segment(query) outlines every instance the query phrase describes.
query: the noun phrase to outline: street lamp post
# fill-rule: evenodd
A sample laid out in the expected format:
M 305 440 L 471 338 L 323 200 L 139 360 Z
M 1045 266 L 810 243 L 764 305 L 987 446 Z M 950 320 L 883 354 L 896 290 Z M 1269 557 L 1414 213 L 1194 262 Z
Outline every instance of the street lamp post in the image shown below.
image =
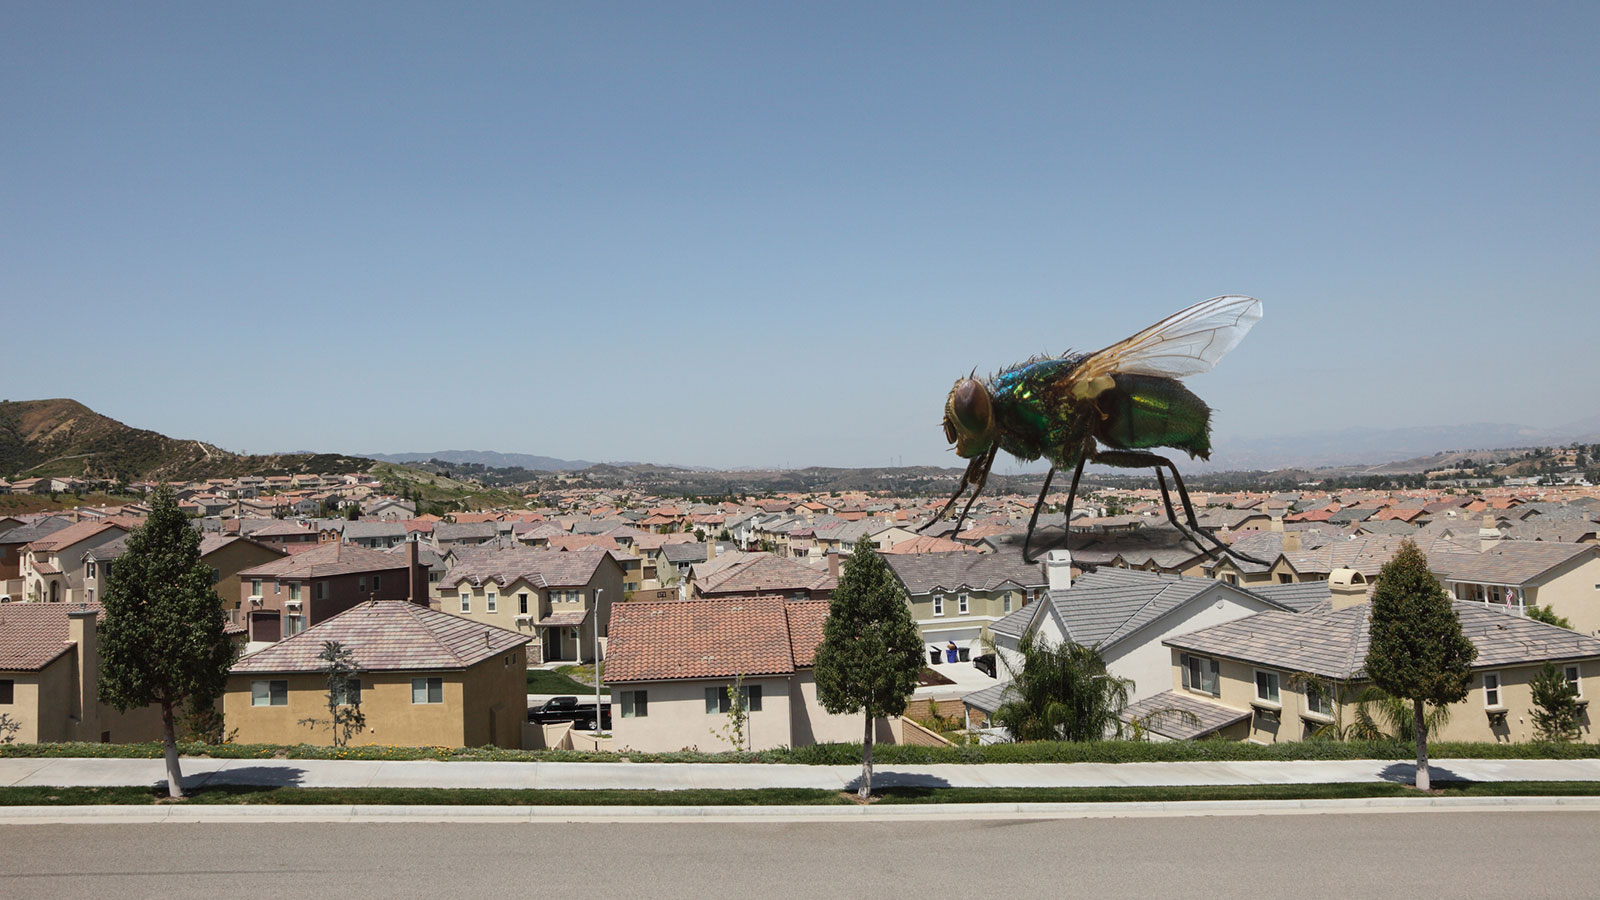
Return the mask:
M 601 661 L 599 647 L 599 628 L 602 588 L 595 588 L 595 597 L 594 620 L 592 624 L 594 637 L 594 666 L 596 699 L 595 714 L 595 734 L 597 741 L 603 729 L 603 719 L 601 703 Z

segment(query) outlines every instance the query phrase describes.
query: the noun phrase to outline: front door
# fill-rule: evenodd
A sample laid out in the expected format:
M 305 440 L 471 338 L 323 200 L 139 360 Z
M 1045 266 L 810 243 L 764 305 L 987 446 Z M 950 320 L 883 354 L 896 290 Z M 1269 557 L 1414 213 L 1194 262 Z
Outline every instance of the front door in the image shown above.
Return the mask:
M 564 658 L 561 653 L 562 643 L 560 628 L 550 627 L 544 629 L 544 658 L 547 662 L 560 660 Z

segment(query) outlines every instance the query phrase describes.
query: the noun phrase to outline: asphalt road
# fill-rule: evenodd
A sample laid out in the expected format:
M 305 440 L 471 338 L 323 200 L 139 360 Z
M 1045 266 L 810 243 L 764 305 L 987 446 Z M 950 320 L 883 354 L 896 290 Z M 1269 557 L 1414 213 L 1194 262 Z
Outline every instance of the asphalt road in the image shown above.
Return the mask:
M 271 825 L 37 826 L 0 828 L 0 898 L 335 898 L 339 900 L 575 896 L 699 900 L 711 898 L 936 897 L 1244 898 L 1486 898 L 1591 897 L 1600 894 L 1600 856 L 1592 851 L 1600 813 L 1478 812 L 1205 817 L 996 822 L 853 822 L 820 824 Z

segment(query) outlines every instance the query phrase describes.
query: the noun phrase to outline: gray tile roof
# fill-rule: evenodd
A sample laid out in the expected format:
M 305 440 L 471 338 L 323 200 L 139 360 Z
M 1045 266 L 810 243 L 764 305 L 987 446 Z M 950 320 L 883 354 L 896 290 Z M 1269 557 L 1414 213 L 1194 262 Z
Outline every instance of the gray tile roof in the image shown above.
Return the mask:
M 1180 576 L 1132 570 L 1106 568 L 1080 576 L 1067 591 L 1050 591 L 1047 600 L 1067 627 L 1069 639 L 1078 643 L 1105 649 L 1210 590 L 1238 591 L 1233 587 L 1212 579 Z M 1013 612 L 991 626 L 993 633 L 1019 638 L 1035 613 L 1032 606 Z M 1270 598 L 1257 597 L 1270 605 L 1282 605 Z
M 1369 637 L 1370 604 L 1363 603 L 1337 610 L 1322 610 L 1298 614 L 1266 612 L 1165 640 L 1166 645 L 1201 654 L 1230 658 L 1283 670 L 1308 673 L 1339 680 L 1362 678 Z M 1474 669 L 1600 656 L 1600 640 L 1481 604 L 1457 601 L 1453 603 L 1466 635 L 1479 650 Z
M 369 671 L 431 671 L 463 669 L 531 642 L 528 636 L 404 601 L 368 601 L 236 662 L 231 671 L 235 674 L 311 672 L 321 671 L 324 663 L 317 658 L 325 641 L 337 641 L 352 649 L 358 668 Z
M 1296 612 L 1306 612 L 1328 604 L 1330 600 L 1330 585 L 1328 581 L 1320 580 L 1285 584 L 1273 584 L 1253 585 L 1246 588 L 1249 592 L 1284 606 Z
M 0 535 L 0 544 L 25 544 L 48 536 L 72 525 L 72 520 L 66 518 L 51 516 L 13 528 Z
M 479 540 L 486 540 L 495 537 L 498 533 L 497 523 L 491 522 L 459 523 L 439 522 L 435 524 L 433 533 L 436 541 Z
M 1007 583 L 1023 587 L 1043 587 L 1047 582 L 1042 565 L 1024 563 L 1019 549 L 980 554 L 962 551 L 940 552 L 920 554 L 892 554 L 882 557 L 911 595 L 927 594 L 939 590 L 951 591 L 965 588 L 980 591 L 994 590 Z
M 331 542 L 241 571 L 240 576 L 247 579 L 256 577 L 287 578 L 320 578 L 338 575 L 388 571 L 406 566 L 406 560 L 378 551 L 340 542 Z
M 962 699 L 964 704 L 991 714 L 1008 700 L 1011 689 L 1011 682 L 1007 681 L 992 685 L 966 695 Z
M 439 582 L 441 587 L 448 588 L 467 582 L 478 586 L 492 581 L 503 586 L 523 578 L 533 585 L 566 587 L 587 585 L 593 577 L 596 569 L 609 555 L 608 551 L 598 548 L 569 551 L 541 550 L 518 546 L 501 549 L 495 548 L 463 547 L 454 550 L 456 562 Z
M 706 544 L 695 542 L 664 544 L 660 550 L 661 554 L 667 561 L 675 564 L 705 562 L 708 558 Z
M 1600 557 L 1600 545 L 1531 541 L 1500 541 L 1488 550 L 1478 554 L 1442 554 L 1429 557 L 1429 567 L 1439 577 L 1463 581 L 1513 585 L 1524 585 L 1537 580 L 1551 570 L 1581 556 Z
M 1241 711 L 1186 693 L 1169 690 L 1129 705 L 1120 717 L 1130 724 L 1134 718 L 1142 718 L 1146 730 L 1177 741 L 1199 738 L 1251 717 L 1252 711 Z M 1181 713 L 1192 715 L 1194 719 L 1189 719 Z

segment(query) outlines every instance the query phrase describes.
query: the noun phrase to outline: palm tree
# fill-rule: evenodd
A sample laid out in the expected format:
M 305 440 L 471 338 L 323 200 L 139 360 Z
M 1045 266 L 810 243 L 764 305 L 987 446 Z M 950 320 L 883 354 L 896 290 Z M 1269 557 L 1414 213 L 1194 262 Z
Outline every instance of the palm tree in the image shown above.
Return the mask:
M 1124 723 L 1121 718 L 1134 685 L 1131 680 L 1110 675 L 1096 648 L 1066 641 L 1056 645 L 1048 644 L 1031 627 L 1019 640 L 1020 665 L 1014 666 L 1006 654 L 997 654 L 1011 677 L 1010 688 L 993 719 L 1019 741 L 1050 740 L 1091 741 L 1124 735 Z

